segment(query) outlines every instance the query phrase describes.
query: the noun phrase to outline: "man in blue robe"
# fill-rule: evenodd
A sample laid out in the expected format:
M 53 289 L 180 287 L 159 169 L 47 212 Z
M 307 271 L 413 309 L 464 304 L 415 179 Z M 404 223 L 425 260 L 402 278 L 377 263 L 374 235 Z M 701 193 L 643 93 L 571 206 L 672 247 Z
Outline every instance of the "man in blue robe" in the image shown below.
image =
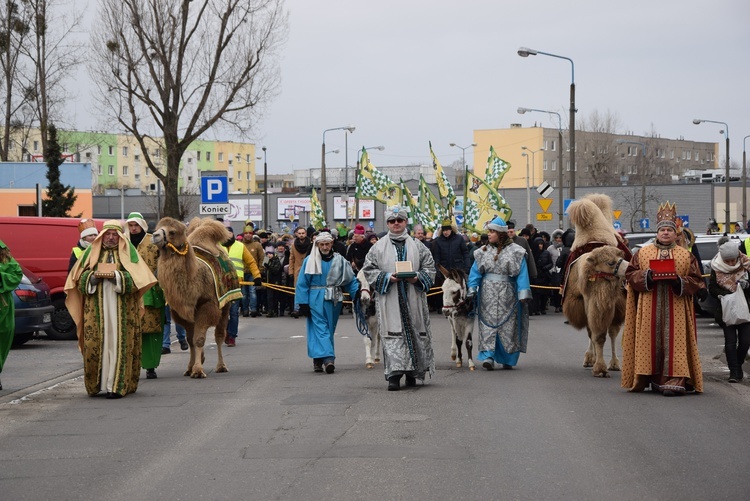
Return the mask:
M 355 278 L 351 265 L 343 256 L 333 251 L 333 236 L 328 232 L 320 232 L 315 239 L 312 251 L 304 260 L 297 281 L 295 293 L 296 302 L 300 307 L 300 313 L 307 317 L 307 340 L 308 356 L 313 359 L 314 371 L 332 374 L 335 369 L 334 333 L 342 307 L 343 293 L 341 287 L 347 287 L 350 295 L 353 299 L 359 289 L 359 283 Z

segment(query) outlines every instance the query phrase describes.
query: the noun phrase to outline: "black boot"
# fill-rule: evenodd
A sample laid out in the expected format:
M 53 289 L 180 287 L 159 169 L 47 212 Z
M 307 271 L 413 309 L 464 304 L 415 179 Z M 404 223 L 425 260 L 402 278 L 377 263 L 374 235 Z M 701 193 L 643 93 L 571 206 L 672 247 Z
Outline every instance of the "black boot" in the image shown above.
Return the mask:
M 157 375 L 155 369 L 151 368 L 153 369 L 147 369 L 146 374 L 146 378 L 149 379 L 156 379 L 157 377 Z
M 729 370 L 730 374 L 729 375 L 728 382 L 731 383 L 737 383 L 739 379 L 738 380 L 737 373 L 737 368 L 735 367 L 730 367 Z
M 397 375 L 399 376 L 391 376 L 388 380 L 388 391 L 399 391 L 400 389 L 400 383 L 401 375 Z
M 417 385 L 416 378 L 406 373 L 405 378 L 405 386 L 408 387 L 414 387 Z

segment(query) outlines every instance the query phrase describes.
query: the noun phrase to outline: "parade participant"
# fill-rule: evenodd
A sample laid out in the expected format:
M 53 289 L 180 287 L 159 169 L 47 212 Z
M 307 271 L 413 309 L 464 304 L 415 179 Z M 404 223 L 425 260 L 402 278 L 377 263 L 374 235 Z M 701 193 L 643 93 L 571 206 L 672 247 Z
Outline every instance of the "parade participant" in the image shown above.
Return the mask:
M 162 289 L 157 283 L 144 294 L 143 299 L 145 310 L 141 323 L 141 336 L 142 344 L 141 363 L 146 372 L 147 379 L 156 379 L 157 375 L 155 369 L 159 366 L 162 352 L 164 321 L 164 307 L 166 303 Z M 158 277 L 157 266 L 159 248 L 153 243 L 152 234 L 147 234 L 148 224 L 140 213 L 133 212 L 128 215 L 127 223 L 129 232 L 128 237 L 154 276 Z
M 235 239 L 233 230 L 231 226 L 226 226 L 231 235 L 230 239 L 222 244 L 226 249 L 230 259 L 235 269 L 239 281 L 243 281 L 245 277 L 252 278 L 256 287 L 261 285 L 261 274 L 256 261 L 252 254 L 245 244 Z M 236 339 L 238 334 L 239 316 L 242 299 L 231 302 L 229 318 L 225 340 L 226 345 L 232 347 L 236 346 Z
M 311 236 L 304 227 L 300 226 L 294 230 L 295 238 L 290 249 L 289 266 L 289 273 L 293 278 L 292 286 L 295 287 L 297 282 L 298 276 L 304 260 L 310 253 L 312 248 Z M 291 316 L 295 318 L 299 318 L 299 304 L 295 298 L 293 310 Z
M 308 357 L 313 358 L 313 371 L 332 374 L 335 369 L 334 333 L 342 307 L 343 295 L 341 287 L 346 287 L 351 297 L 354 298 L 359 288 L 359 283 L 355 277 L 351 266 L 341 254 L 333 252 L 334 239 L 330 232 L 320 232 L 315 239 L 310 255 L 304 259 L 295 289 L 296 301 L 300 308 L 300 313 L 307 316 L 307 343 Z
M 655 242 L 640 248 L 632 258 L 626 272 L 628 289 L 625 324 L 622 343 L 623 347 L 622 386 L 632 392 L 641 392 L 651 384 L 651 389 L 667 396 L 682 395 L 691 390 L 702 393 L 703 383 L 700 358 L 698 352 L 693 295 L 705 286 L 695 258 L 688 250 L 677 244 L 676 206 L 667 202 L 659 206 L 657 217 L 657 234 Z M 652 267 L 658 267 L 656 274 Z
M 508 233 L 508 226 L 502 218 L 496 217 L 487 226 L 488 232 L 488 243 L 475 252 L 475 262 L 470 272 L 468 286 L 467 302 L 478 300 L 479 339 L 477 360 L 483 361 L 482 366 L 487 370 L 494 370 L 496 363 L 502 364 L 503 369 L 512 369 L 517 363 L 521 352 L 526 353 L 529 317 L 528 305 L 532 297 L 524 249 L 512 241 Z
M 80 238 L 76 246 L 72 248 L 72 252 L 69 261 L 68 273 L 69 272 L 83 253 L 90 245 L 94 240 L 98 234 L 98 231 L 94 221 L 90 219 L 82 219 L 78 225 L 78 229 L 80 234 Z
M 255 281 L 250 272 L 249 272 L 242 275 L 239 280 L 249 283 L 241 287 L 243 295 L 242 304 L 242 313 L 243 317 L 257 317 L 259 313 L 259 304 L 266 304 L 259 300 L 257 287 L 253 284 L 248 284 Z M 263 237 L 254 238 L 254 227 L 253 223 L 248 221 L 244 227 L 243 240 L 242 242 L 251 254 L 258 267 L 262 266 L 264 259 L 264 249 L 261 241 Z
M 376 293 L 376 312 L 383 348 L 385 376 L 389 391 L 399 391 L 401 378 L 405 375 L 406 386 L 415 386 L 417 379 L 424 381 L 426 373 L 433 374 L 435 369 L 429 313 L 426 294 L 434 283 L 436 270 L 432 255 L 428 249 L 410 236 L 406 228 L 408 214 L 405 208 L 398 206 L 386 208 L 385 217 L 389 232 L 375 244 L 368 254 L 362 269 L 367 281 Z M 411 276 L 400 278 L 396 274 L 397 261 L 402 267 L 411 268 Z
M 346 252 L 346 260 L 351 263 L 354 269 L 355 273 L 359 271 L 354 264 L 357 262 L 363 262 L 372 245 L 370 242 L 365 239 L 365 227 L 358 223 L 355 227 L 352 239 L 353 240 Z
M 14 336 L 15 322 L 15 310 L 14 301 L 12 296 L 13 292 L 18 286 L 23 278 L 23 274 L 20 266 L 12 256 L 9 249 L 4 242 L 0 240 L 0 374 L 1 374 L 12 344 Z M 0 390 L 2 390 L 2 384 L 0 381 Z
M 108 398 L 119 398 L 137 390 L 141 363 L 141 318 L 143 314 L 142 296 L 156 283 L 156 278 L 124 234 L 122 224 L 116 220 L 105 221 L 102 231 L 76 264 L 68 276 L 64 289 L 67 294 L 66 306 L 77 327 L 78 344 L 84 360 L 84 382 L 87 393 L 92 396 L 104 390 Z
M 709 281 L 709 293 L 716 298 L 735 292 L 738 287 L 742 288 L 746 302 L 750 296 L 750 282 L 748 278 L 748 270 L 750 270 L 750 258 L 740 252 L 736 244 L 732 242 L 726 242 L 720 246 L 719 253 L 711 260 L 711 273 Z M 721 301 L 718 301 L 718 306 L 715 312 L 715 319 L 723 330 L 725 342 L 725 353 L 728 367 L 730 372 L 728 382 L 737 383 L 743 379 L 744 375 L 742 367 L 750 347 L 750 321 L 736 325 L 727 325 L 723 320 Z
M 534 280 L 537 275 L 536 265 L 532 255 L 531 248 L 527 238 L 517 235 L 515 231 L 515 223 L 512 219 L 507 222 L 508 234 L 509 238 L 515 243 L 523 248 L 526 252 L 527 267 L 530 280 Z

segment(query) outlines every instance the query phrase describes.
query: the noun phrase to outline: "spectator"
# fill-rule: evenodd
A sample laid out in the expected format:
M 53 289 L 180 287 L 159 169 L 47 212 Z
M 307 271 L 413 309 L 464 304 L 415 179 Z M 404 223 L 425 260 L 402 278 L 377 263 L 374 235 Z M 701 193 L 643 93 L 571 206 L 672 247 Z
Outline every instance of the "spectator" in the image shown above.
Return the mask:
M 15 318 L 14 301 L 12 297 L 13 292 L 18 286 L 23 278 L 23 274 L 20 266 L 12 256 L 10 251 L 6 244 L 0 240 L 0 304 L 5 305 L 0 310 L 0 374 L 2 373 L 3 367 L 8 355 L 14 338 Z M 2 384 L 0 381 L 0 390 L 2 390 Z

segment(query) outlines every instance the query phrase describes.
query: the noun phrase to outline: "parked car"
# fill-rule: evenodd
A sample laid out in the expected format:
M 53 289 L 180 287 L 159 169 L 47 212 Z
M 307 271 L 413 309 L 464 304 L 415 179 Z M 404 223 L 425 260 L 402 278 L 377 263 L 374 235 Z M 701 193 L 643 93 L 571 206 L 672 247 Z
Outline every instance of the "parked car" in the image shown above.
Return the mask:
M 33 217 L 0 217 L 0 237 L 12 250 L 14 258 L 21 264 L 43 279 L 49 287 L 54 311 L 51 324 L 45 331 L 48 337 L 55 340 L 76 339 L 76 328 L 65 306 L 64 286 L 67 276 L 70 256 L 79 239 L 78 225 L 81 219 L 73 218 Z M 100 232 L 104 221 L 95 220 Z
M 19 346 L 30 340 L 36 332 L 50 328 L 52 321 L 52 315 L 54 308 L 51 303 L 50 288 L 42 279 L 21 264 L 23 278 L 13 294 L 15 311 L 15 326 L 13 346 Z

